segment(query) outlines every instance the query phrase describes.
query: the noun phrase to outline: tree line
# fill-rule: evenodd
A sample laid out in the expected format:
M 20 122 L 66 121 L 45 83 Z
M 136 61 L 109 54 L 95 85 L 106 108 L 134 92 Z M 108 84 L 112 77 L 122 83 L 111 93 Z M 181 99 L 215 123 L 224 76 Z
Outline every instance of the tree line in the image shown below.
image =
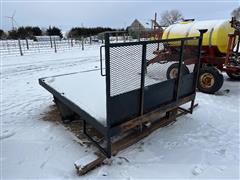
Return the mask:
M 49 28 L 45 29 L 38 27 L 27 26 L 23 27 L 24 26 L 5 32 L 4 30 L 0 29 L 0 39 L 34 39 L 36 35 L 37 36 L 41 36 L 44 35 L 53 36 L 53 35 L 60 36 L 62 39 L 63 37 L 62 31 L 60 28 L 53 26 L 54 27 L 49 26 Z M 122 29 L 115 29 L 107 27 L 96 27 L 92 28 L 82 27 L 74 27 L 70 29 L 71 30 L 67 33 L 67 37 L 70 38 L 78 39 L 82 37 L 87 37 L 99 34 L 100 33 L 107 31 L 111 31 L 124 30 Z
M 61 37 L 62 38 L 63 36 L 61 31 L 62 30 L 57 27 L 53 26 L 54 27 L 48 26 L 50 27 L 46 29 L 42 29 L 36 26 L 35 27 L 29 26 L 22 27 L 24 26 L 5 32 L 4 30 L 0 29 L 0 39 L 33 39 L 36 37 L 34 36 L 51 35 L 56 35 Z
M 107 27 L 106 28 L 104 27 L 87 28 L 85 28 L 87 27 L 75 27 L 71 29 L 68 33 L 67 37 L 70 38 L 77 38 L 93 36 L 103 32 L 110 31 L 122 31 L 125 29 L 115 29 Z

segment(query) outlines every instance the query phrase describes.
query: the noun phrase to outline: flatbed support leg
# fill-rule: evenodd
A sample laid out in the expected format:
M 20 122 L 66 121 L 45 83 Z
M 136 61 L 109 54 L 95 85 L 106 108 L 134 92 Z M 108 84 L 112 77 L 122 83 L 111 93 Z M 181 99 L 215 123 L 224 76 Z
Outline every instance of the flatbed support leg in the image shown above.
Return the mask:
M 61 116 L 63 123 L 68 123 L 73 121 L 75 116 L 75 113 L 65 105 L 61 102 L 55 97 L 54 96 L 54 101 L 61 115 Z
M 105 136 L 105 138 L 107 142 L 107 146 L 108 147 L 104 148 L 95 140 L 87 133 L 87 124 L 85 120 L 83 120 L 83 132 L 87 137 L 90 141 L 94 143 L 94 145 L 96 145 L 99 149 L 107 158 L 111 158 L 111 138 L 109 137 L 106 138 Z
M 120 151 L 132 145 L 141 140 L 145 137 L 147 136 L 154 131 L 160 128 L 170 124 L 176 121 L 176 117 L 180 116 L 177 114 L 178 110 L 178 108 L 176 108 L 172 110 L 167 112 L 165 117 L 160 118 L 158 121 L 154 122 L 153 123 L 150 127 L 143 128 L 143 132 L 135 131 L 134 131 L 123 138 L 119 140 L 112 143 L 112 142 L 111 138 L 107 139 L 106 137 L 107 143 L 107 148 L 105 149 L 100 146 L 99 143 L 92 139 L 87 133 L 86 127 L 86 123 L 87 122 L 83 121 L 83 131 L 86 136 L 98 147 L 101 152 L 94 153 L 97 155 L 96 159 L 95 159 L 84 166 L 78 165 L 80 164 L 75 164 L 75 166 L 79 175 L 82 175 L 99 166 L 104 162 L 104 160 L 111 157 L 111 155 L 115 155 Z M 186 114 L 186 112 L 182 113 L 181 114 L 181 115 Z

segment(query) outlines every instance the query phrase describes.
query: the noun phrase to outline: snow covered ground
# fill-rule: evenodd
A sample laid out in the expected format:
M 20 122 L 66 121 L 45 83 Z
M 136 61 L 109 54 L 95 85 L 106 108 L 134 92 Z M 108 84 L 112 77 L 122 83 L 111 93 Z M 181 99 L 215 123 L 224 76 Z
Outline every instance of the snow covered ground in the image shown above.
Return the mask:
M 50 120 L 50 115 L 54 108 L 51 94 L 41 87 L 38 83 L 38 78 L 86 70 L 99 69 L 99 49 L 95 47 L 90 47 L 83 51 L 76 49 L 71 51 L 46 54 L 38 54 L 29 56 L 17 57 L 1 57 L 1 134 L 0 138 L 1 146 L 1 175 L 2 179 L 15 178 L 78 178 L 74 168 L 74 162 L 88 155 L 92 150 L 80 144 L 78 138 L 65 127 L 61 124 Z M 182 117 L 174 124 L 156 131 L 149 136 L 138 143 L 128 148 L 109 160 L 107 165 L 102 166 L 82 177 L 86 179 L 96 178 L 111 179 L 116 178 L 127 179 L 150 178 L 186 178 L 190 179 L 203 178 L 226 178 L 228 179 L 239 178 L 239 149 L 240 91 L 240 87 L 239 82 L 229 80 L 225 74 L 225 80 L 224 85 L 221 91 L 218 95 L 209 95 L 201 93 L 197 93 L 197 98 L 196 102 L 200 104 L 195 110 L 193 115 L 187 115 Z M 230 93 L 226 93 L 225 89 L 229 89 Z

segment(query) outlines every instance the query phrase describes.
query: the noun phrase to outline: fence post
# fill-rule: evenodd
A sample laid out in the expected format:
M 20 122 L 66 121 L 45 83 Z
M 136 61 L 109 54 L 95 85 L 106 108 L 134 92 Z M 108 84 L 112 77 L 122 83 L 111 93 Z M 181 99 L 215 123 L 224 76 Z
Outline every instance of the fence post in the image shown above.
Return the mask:
M 90 46 L 92 43 L 92 36 L 90 36 Z
M 40 42 L 39 40 L 37 44 L 38 46 L 38 52 L 40 52 Z
M 82 50 L 84 50 L 84 37 L 82 37 Z
M 9 44 L 8 43 L 8 39 L 6 43 L 7 43 L 7 46 L 8 54 L 10 54 Z
M 21 44 L 20 39 L 18 39 L 18 44 L 20 52 L 20 55 L 23 56 L 23 54 Z
M 70 39 L 71 43 L 71 47 L 73 47 L 73 39 L 72 38 Z
M 51 49 L 53 47 L 52 43 L 52 39 L 50 34 L 50 41 Z
M 67 40 L 68 48 L 70 48 L 70 42 L 68 38 Z
M 56 54 L 57 53 L 56 42 L 55 43 L 55 38 L 53 40 L 54 44 L 54 48 Z
M 25 41 L 26 39 L 26 44 L 28 51 L 29 49 L 28 39 L 26 37 Z

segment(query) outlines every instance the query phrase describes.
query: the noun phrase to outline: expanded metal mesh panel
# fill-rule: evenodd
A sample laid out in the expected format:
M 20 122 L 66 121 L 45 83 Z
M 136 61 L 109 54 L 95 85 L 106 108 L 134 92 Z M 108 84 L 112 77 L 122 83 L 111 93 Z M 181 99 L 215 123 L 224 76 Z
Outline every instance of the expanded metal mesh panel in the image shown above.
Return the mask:
M 133 90 L 140 89 L 141 79 L 141 68 L 142 62 L 143 44 L 137 45 L 126 45 L 114 47 L 110 47 L 110 96 L 114 96 L 128 92 Z M 162 82 L 171 79 L 177 78 L 178 72 L 179 63 L 181 55 L 181 40 L 176 41 L 162 42 L 157 43 L 155 42 L 150 42 L 146 44 L 146 65 L 145 82 L 144 87 L 148 86 Z M 198 47 L 199 39 L 195 39 L 191 40 L 185 40 L 183 48 L 183 67 L 182 74 L 183 76 L 192 72 L 197 61 Z
M 180 58 L 180 46 L 175 47 L 177 48 L 172 48 L 170 44 L 166 43 L 153 43 L 151 44 L 147 44 L 147 54 L 146 58 L 147 60 L 147 66 L 145 78 L 145 86 L 147 86 L 168 80 L 167 74 L 169 69 L 171 65 L 178 62 Z M 179 44 L 179 42 L 175 42 L 175 44 Z
M 179 39 L 177 40 L 149 41 L 129 43 L 120 43 L 118 44 L 110 43 L 110 45 L 106 44 L 105 48 L 109 48 L 106 55 L 106 66 L 107 86 L 107 91 L 111 96 L 107 96 L 108 110 L 107 109 L 108 116 L 108 123 L 112 126 L 119 124 L 139 116 L 140 112 L 147 113 L 159 107 L 164 104 L 174 102 L 178 99 L 195 93 L 195 85 L 196 73 L 184 72 L 183 67 L 181 70 L 182 77 L 178 78 L 179 73 L 180 61 L 182 63 L 181 67 L 194 66 L 197 62 L 197 53 L 196 49 L 200 48 L 197 46 L 189 45 L 194 42 L 196 44 L 198 40 L 186 43 L 184 47 L 182 43 L 187 39 Z M 192 59 L 193 56 L 195 60 L 189 63 L 188 61 Z M 193 46 L 191 49 L 188 47 Z M 146 64 L 146 66 L 141 66 Z M 142 72 L 143 69 L 145 73 Z
M 160 51 L 164 49 L 164 44 L 162 43 L 153 43 L 151 44 L 147 44 L 146 49 L 146 58 L 147 60 L 152 59 L 156 56 L 155 53 L 156 51 Z
M 181 50 L 181 41 L 170 41 L 172 42 L 159 43 L 155 43 L 147 44 L 147 58 L 146 56 L 147 62 L 147 66 L 145 78 L 145 86 L 147 86 L 161 82 L 170 79 L 176 78 L 178 74 L 177 70 L 179 66 L 179 63 L 181 55 L 180 56 Z M 199 41 L 198 39 L 195 39 L 191 40 L 187 40 L 184 42 L 183 51 L 183 63 L 183 67 L 182 74 L 183 76 L 192 72 L 193 72 L 195 65 L 197 61 L 198 53 L 198 45 Z
M 127 46 L 115 47 L 110 48 L 110 96 L 114 96 L 134 90 L 140 88 L 141 78 L 141 74 L 142 52 L 142 45 L 135 45 L 131 46 Z
M 186 40 L 184 44 L 185 44 L 183 50 L 183 59 L 184 63 L 187 67 L 190 73 L 193 72 L 195 65 L 198 59 L 198 53 L 199 49 L 198 47 L 199 41 L 198 39 L 194 39 L 192 40 Z

